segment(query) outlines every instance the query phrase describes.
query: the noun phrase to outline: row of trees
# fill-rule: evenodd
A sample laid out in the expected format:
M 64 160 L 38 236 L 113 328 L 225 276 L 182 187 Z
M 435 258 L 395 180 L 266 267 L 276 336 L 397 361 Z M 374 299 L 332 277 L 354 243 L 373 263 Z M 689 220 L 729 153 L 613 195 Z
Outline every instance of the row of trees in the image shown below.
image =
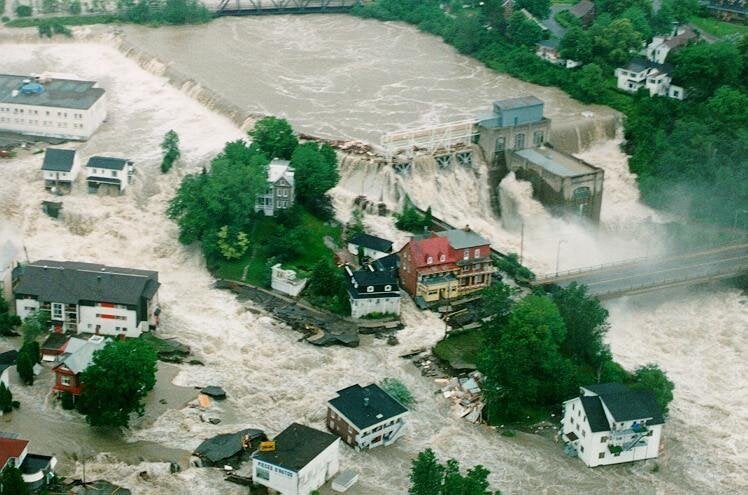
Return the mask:
M 580 385 L 602 382 L 616 382 L 652 390 L 665 414 L 672 397 L 673 385 L 656 365 L 647 365 L 630 374 L 615 362 L 604 340 L 608 327 L 608 312 L 597 299 L 587 295 L 586 288 L 575 284 L 557 290 L 550 295 L 533 293 L 515 302 L 516 291 L 508 286 L 500 284 L 486 291 L 484 302 L 486 312 L 495 316 L 484 327 L 485 348 L 479 357 L 479 368 L 486 377 L 485 393 L 487 418 L 491 421 L 515 420 L 530 412 L 551 408 L 576 394 Z
M 559 87 L 581 101 L 605 104 L 625 112 L 626 152 L 631 155 L 630 169 L 638 175 L 643 198 L 651 205 L 702 221 L 734 225 L 736 211 L 748 209 L 748 191 L 743 186 L 748 168 L 748 121 L 743 111 L 724 111 L 737 107 L 745 100 L 748 77 L 748 41 L 745 36 L 740 42 L 696 43 L 677 51 L 669 62 L 674 64 L 674 82 L 685 87 L 689 96 L 682 102 L 640 95 L 632 97 L 617 90 L 613 78 L 614 68 L 627 62 L 636 50 L 653 35 L 671 32 L 673 21 L 684 22 L 699 11 L 697 0 L 662 0 L 660 10 L 655 14 L 649 0 L 596 0 L 598 17 L 586 31 L 581 25 L 570 28 L 561 43 L 561 56 L 586 62 L 582 69 L 568 70 L 546 62 L 535 56 L 533 44 L 543 35 L 521 14 L 505 19 L 502 0 L 488 0 L 472 4 L 476 9 L 453 8 L 451 13 L 444 12 L 439 0 L 378 0 L 355 10 L 359 15 L 386 20 L 402 20 L 417 25 L 419 29 L 440 36 L 463 53 L 474 56 L 492 68 L 534 83 Z
M 481 465 L 477 465 L 467 470 L 465 474 L 461 474 L 459 462 L 454 459 L 450 459 L 445 463 L 440 462 L 433 450 L 429 448 L 419 453 L 417 457 L 412 460 L 410 478 L 411 484 L 408 494 L 413 495 L 500 495 L 500 491 L 491 492 L 487 478 L 491 472 Z

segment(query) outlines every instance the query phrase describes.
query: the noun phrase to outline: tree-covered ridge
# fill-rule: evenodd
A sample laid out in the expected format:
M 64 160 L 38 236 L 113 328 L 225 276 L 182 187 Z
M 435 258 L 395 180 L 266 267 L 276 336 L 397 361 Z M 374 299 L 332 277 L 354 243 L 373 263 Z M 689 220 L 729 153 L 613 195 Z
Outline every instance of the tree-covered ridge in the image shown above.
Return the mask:
M 685 101 L 676 101 L 663 97 L 650 98 L 647 93 L 631 95 L 615 89 L 614 68 L 625 65 L 652 35 L 670 33 L 674 22 L 685 22 L 699 11 L 698 0 L 662 0 L 660 10 L 655 14 L 650 0 L 596 0 L 597 17 L 587 29 L 579 24 L 568 29 L 560 47 L 562 56 L 584 62 L 581 68 L 571 71 L 547 62 L 534 55 L 534 44 L 543 34 L 533 27 L 534 23 L 516 12 L 506 20 L 503 0 L 485 0 L 478 2 L 427 0 L 377 0 L 356 10 L 357 15 L 385 20 L 402 20 L 418 26 L 420 30 L 440 36 L 462 53 L 476 57 L 491 68 L 537 84 L 559 87 L 581 101 L 607 105 L 624 112 L 625 150 L 630 155 L 629 166 L 637 175 L 643 200 L 651 205 L 694 220 L 733 226 L 737 213 L 748 209 L 748 118 L 745 112 L 748 76 L 748 39 L 709 44 L 701 40 L 675 52 L 666 61 L 674 66 L 674 83 L 684 87 L 689 95 Z M 542 17 L 545 2 L 520 2 L 531 12 Z M 748 225 L 748 219 L 739 219 L 738 225 Z

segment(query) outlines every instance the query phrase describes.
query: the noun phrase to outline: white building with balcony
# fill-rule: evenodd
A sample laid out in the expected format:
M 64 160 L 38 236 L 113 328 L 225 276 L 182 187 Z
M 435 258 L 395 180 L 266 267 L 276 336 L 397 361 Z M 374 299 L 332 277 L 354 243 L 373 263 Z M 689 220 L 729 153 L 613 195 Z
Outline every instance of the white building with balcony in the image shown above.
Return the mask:
M 673 84 L 671 75 L 672 70 L 670 66 L 666 64 L 660 64 L 644 59 L 638 58 L 631 61 L 628 66 L 621 68 L 617 68 L 615 71 L 618 89 L 628 92 L 633 93 L 637 92 L 640 88 L 646 88 L 649 92 L 650 96 L 666 96 L 675 99 L 682 100 L 686 98 L 685 88 Z
M 108 157 L 100 156 L 91 156 L 86 165 L 86 179 L 89 193 L 95 193 L 103 189 L 111 190 L 119 194 L 123 193 L 132 180 L 134 172 L 134 167 L 133 162 L 123 158 Z
M 562 437 L 567 444 L 567 448 L 576 454 L 588 467 L 614 464 L 656 458 L 659 453 L 659 447 L 664 419 L 652 391 L 632 390 L 620 384 L 609 383 L 592 385 L 580 388 L 580 396 L 564 402 L 564 413 L 562 423 Z
M 252 476 L 253 482 L 267 487 L 283 495 L 307 495 L 318 489 L 338 473 L 339 467 L 339 449 L 340 439 L 334 435 L 297 423 L 293 423 L 273 439 L 273 449 L 254 452 L 252 456 Z
M 342 438 L 344 442 L 358 450 L 369 449 L 377 447 L 390 445 L 404 435 L 406 428 L 406 419 L 409 413 L 408 409 L 377 385 L 373 384 L 363 387 L 356 384 L 336 392 L 338 396 L 328 401 L 327 419 L 326 421 L 328 429 Z
M 31 76 L 0 74 L 0 131 L 14 132 L 25 135 L 75 140 L 86 140 L 96 131 L 106 118 L 106 105 L 105 90 L 96 86 L 97 82 L 67 79 L 59 79 L 42 76 Z
M 13 291 L 17 316 L 24 318 L 39 310 L 49 311 L 50 324 L 60 331 L 131 337 L 138 337 L 142 332 L 158 325 L 160 310 L 158 306 L 158 272 L 152 271 L 113 267 L 97 264 L 63 261 L 42 260 L 19 267 L 14 274 Z

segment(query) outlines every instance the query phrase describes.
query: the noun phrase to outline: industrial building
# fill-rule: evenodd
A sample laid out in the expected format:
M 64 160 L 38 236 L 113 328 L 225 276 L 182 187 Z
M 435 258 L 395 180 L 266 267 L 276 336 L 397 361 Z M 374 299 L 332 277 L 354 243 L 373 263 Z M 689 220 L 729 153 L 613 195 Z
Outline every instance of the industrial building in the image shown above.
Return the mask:
M 12 132 L 32 136 L 73 140 L 87 140 L 98 128 L 106 118 L 106 105 L 105 90 L 96 86 L 97 82 L 89 81 L 51 78 L 43 76 L 31 76 L 0 74 L 0 131 Z
M 477 123 L 478 133 L 478 144 L 482 149 L 489 164 L 502 157 L 507 150 L 518 150 L 542 145 L 549 136 L 551 120 L 543 116 L 544 102 L 533 96 L 529 96 L 496 101 L 493 105 L 493 113 L 480 117 Z

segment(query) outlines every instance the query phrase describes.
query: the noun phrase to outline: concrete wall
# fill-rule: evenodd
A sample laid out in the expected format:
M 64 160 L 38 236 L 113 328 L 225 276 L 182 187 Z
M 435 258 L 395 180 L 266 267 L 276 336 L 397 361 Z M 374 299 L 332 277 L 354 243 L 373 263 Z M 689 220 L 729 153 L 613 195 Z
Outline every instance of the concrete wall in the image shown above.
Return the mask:
M 490 128 L 478 126 L 479 133 L 478 144 L 483 151 L 486 161 L 490 165 L 495 164 L 496 158 L 504 156 L 505 150 L 508 151 L 533 147 L 537 147 L 549 139 L 550 131 L 550 120 L 545 118 L 537 122 L 533 122 L 517 126 Z M 536 138 L 541 138 L 540 144 L 537 144 Z M 497 141 L 500 144 L 497 151 Z M 521 138 L 517 139 L 520 134 Z
M 75 140 L 86 140 L 97 130 L 106 117 L 106 95 L 103 96 L 87 110 L 6 103 L 0 103 L 0 130 L 16 132 L 24 134 Z

